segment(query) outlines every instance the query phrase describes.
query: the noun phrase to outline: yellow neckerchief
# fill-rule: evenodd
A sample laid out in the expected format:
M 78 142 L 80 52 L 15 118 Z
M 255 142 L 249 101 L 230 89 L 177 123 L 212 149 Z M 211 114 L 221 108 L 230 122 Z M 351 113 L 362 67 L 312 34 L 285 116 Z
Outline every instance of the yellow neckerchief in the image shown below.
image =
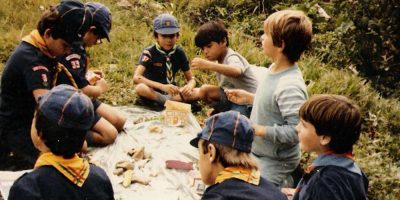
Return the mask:
M 41 155 L 40 155 L 34 167 L 34 168 L 38 168 L 42 166 L 52 166 L 58 170 L 61 173 L 69 180 L 75 184 L 79 187 L 82 187 L 89 174 L 90 169 L 89 162 L 86 160 L 75 155 L 73 158 L 69 159 L 65 159 L 61 156 L 57 156 L 50 152 L 48 152 Z
M 54 59 L 55 57 L 50 53 L 48 48 L 44 40 L 38 31 L 39 30 L 33 30 L 30 34 L 22 38 L 22 41 L 24 41 L 36 47 L 45 55 L 50 58 Z
M 40 50 L 43 54 L 50 58 L 55 59 L 56 57 L 51 54 L 44 40 L 38 31 L 39 30 L 33 30 L 30 34 L 24 37 L 23 37 L 22 41 L 24 41 L 34 46 Z M 57 65 L 55 67 L 55 71 L 52 83 L 52 87 L 56 86 L 57 79 L 59 72 L 63 71 L 67 76 L 70 81 L 75 88 L 79 88 L 78 87 L 72 75 L 64 65 L 58 62 L 57 61 Z
M 224 171 L 219 172 L 216 178 L 216 183 L 220 183 L 228 179 L 233 178 L 239 179 L 248 183 L 255 185 L 259 185 L 260 179 L 260 171 L 258 170 L 247 169 L 242 167 L 228 167 L 223 170 Z

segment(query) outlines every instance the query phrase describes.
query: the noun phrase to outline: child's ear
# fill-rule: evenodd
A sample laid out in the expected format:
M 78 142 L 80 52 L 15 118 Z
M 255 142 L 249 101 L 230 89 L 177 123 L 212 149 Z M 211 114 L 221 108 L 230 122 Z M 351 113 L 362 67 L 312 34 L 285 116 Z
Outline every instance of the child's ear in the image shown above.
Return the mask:
M 323 135 L 320 137 L 320 143 L 322 146 L 326 146 L 330 143 L 331 139 L 331 136 Z
M 47 29 L 46 29 L 43 36 L 46 38 L 48 38 L 52 36 L 52 34 L 53 30 L 49 28 Z
M 222 46 L 225 46 L 227 45 L 227 38 L 223 38 L 224 39 L 220 42 L 224 45 Z
M 208 148 L 209 156 L 209 161 L 212 163 L 216 161 L 216 149 L 214 145 L 213 144 L 209 144 L 207 148 Z
M 91 26 L 88 31 L 89 32 L 95 33 L 93 32 L 97 29 L 96 28 L 95 26 Z
M 279 48 L 282 53 L 285 48 L 285 43 L 282 39 L 281 44 L 281 46 Z

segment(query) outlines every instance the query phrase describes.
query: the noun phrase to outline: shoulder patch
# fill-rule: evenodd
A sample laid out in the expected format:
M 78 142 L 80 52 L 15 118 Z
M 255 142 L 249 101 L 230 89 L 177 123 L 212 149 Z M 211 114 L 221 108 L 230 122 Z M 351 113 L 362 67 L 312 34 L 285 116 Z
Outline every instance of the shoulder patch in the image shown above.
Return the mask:
M 145 62 L 146 62 L 150 59 L 149 58 L 147 55 L 143 55 L 142 60 L 140 61 Z
M 32 68 L 33 71 L 44 70 L 48 72 L 49 71 L 47 67 L 40 65 L 36 66 Z
M 151 56 L 151 55 L 150 51 L 146 49 L 146 50 L 143 51 L 142 54 L 145 54 L 149 56 L 150 58 Z
M 66 58 L 67 61 L 69 61 L 73 59 L 78 59 L 78 61 L 81 57 L 81 55 L 77 54 L 73 53 L 75 54 L 68 55 Z

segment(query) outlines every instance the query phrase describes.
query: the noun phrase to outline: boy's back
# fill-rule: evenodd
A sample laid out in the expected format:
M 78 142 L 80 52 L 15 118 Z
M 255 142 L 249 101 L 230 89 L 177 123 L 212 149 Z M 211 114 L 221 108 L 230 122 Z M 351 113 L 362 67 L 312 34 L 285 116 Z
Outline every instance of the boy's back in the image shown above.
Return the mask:
M 261 177 L 257 162 L 251 154 L 251 148 L 254 136 L 254 132 L 252 127 L 248 118 L 235 111 L 229 111 L 217 114 L 207 119 L 204 127 L 197 137 L 191 140 L 190 144 L 195 147 L 199 148 L 199 169 L 202 179 L 205 184 L 210 185 L 204 193 L 202 199 L 208 199 L 212 200 L 221 199 L 232 200 L 230 199 L 251 200 L 280 200 L 286 199 L 285 195 L 279 191 L 279 189 L 267 180 Z
M 87 199 L 114 199 L 111 183 L 104 170 L 91 164 L 86 160 L 78 156 L 84 146 L 85 139 L 88 131 L 92 126 L 94 115 L 93 105 L 90 98 L 77 89 L 69 85 L 58 85 L 40 97 L 38 101 L 38 107 L 31 129 L 31 140 L 35 146 L 41 153 L 35 164 L 33 171 L 24 175 L 14 182 L 10 190 L 9 199 Z
M 286 199 L 282 194 L 279 189 L 270 182 L 266 181 L 264 178 L 260 178 L 259 185 L 250 184 L 238 179 L 232 178 L 226 180 L 219 184 L 213 185 L 208 187 L 206 191 L 202 197 L 202 200 L 208 200 L 206 199 L 215 200 L 221 199 L 232 200 L 256 200 L 254 199 L 261 200 L 275 200 Z
M 91 164 L 89 174 L 84 184 L 80 188 L 67 179 L 57 170 L 51 166 L 43 166 L 35 170 L 20 177 L 13 185 L 11 191 L 15 191 L 10 193 L 9 199 L 44 199 L 42 200 L 51 199 L 114 199 L 112 186 L 110 181 L 103 169 Z M 45 188 L 46 192 L 41 191 Z

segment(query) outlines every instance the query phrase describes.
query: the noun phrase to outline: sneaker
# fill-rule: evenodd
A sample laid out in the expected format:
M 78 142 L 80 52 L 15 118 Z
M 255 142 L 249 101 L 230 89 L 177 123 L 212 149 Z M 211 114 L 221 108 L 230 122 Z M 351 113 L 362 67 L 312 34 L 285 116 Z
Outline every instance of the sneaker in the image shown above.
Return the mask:
M 158 112 L 164 110 L 165 108 L 164 106 L 157 103 L 158 102 L 153 101 L 143 98 L 139 98 L 141 97 L 137 98 L 136 99 L 134 104 L 137 105 L 144 107 L 150 110 L 156 111 Z
M 202 109 L 202 107 L 200 103 L 198 102 L 192 102 L 191 105 L 191 109 L 192 113 L 195 113 L 193 114 L 200 112 Z

